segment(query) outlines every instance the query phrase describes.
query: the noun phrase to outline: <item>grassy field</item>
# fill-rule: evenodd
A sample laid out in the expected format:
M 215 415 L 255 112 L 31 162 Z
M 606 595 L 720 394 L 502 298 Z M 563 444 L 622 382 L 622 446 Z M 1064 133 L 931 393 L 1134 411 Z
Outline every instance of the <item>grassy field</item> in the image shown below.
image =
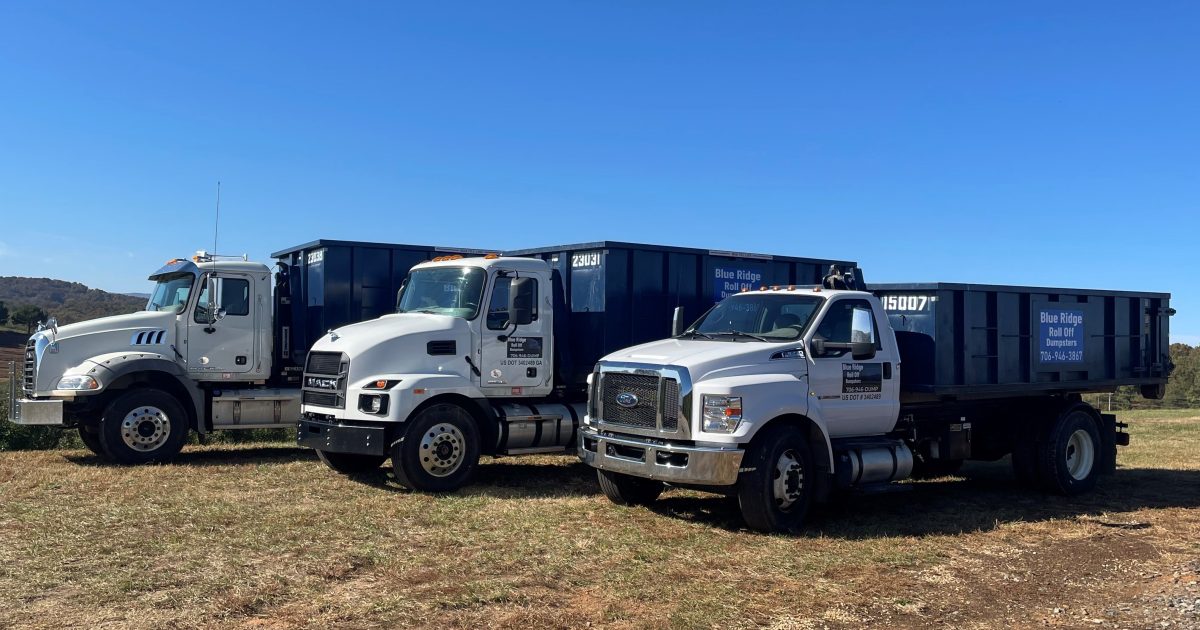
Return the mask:
M 735 505 L 720 497 L 672 490 L 652 509 L 615 507 L 599 494 L 592 472 L 566 456 L 489 460 L 473 487 L 447 497 L 406 493 L 380 472 L 356 478 L 341 477 L 322 467 L 309 452 L 280 445 L 190 447 L 176 464 L 137 468 L 105 466 L 83 451 L 0 453 L 0 626 L 267 627 L 688 627 L 853 628 L 864 627 L 1200 627 L 1200 411 L 1127 412 L 1134 445 L 1121 451 L 1119 471 L 1090 496 L 1068 499 L 1020 491 L 1011 483 L 1005 463 L 968 466 L 963 477 L 904 484 L 900 493 L 846 497 L 818 512 L 802 536 L 764 536 L 741 530 Z

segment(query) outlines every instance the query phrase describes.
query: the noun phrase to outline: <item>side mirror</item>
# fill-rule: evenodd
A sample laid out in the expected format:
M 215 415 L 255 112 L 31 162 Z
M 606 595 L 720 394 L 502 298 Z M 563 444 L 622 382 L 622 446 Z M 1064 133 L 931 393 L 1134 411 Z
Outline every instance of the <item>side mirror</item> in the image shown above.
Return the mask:
M 820 357 L 825 355 L 826 353 L 825 339 L 818 337 L 814 337 L 810 343 L 810 354 L 815 357 Z
M 874 358 L 876 351 L 876 345 L 872 342 L 853 342 L 849 344 L 852 357 L 855 360 L 868 360 Z
M 525 277 L 511 279 L 509 290 L 508 323 L 515 326 L 526 325 L 533 321 L 533 308 L 536 297 L 534 293 L 536 283 L 533 278 Z
M 210 275 L 207 279 L 207 301 L 205 306 L 208 326 L 211 327 L 219 318 L 217 311 L 217 296 L 216 298 L 217 285 L 216 276 Z
M 681 305 L 674 309 L 672 323 L 672 336 L 678 336 L 683 333 L 686 325 L 683 317 L 684 309 Z

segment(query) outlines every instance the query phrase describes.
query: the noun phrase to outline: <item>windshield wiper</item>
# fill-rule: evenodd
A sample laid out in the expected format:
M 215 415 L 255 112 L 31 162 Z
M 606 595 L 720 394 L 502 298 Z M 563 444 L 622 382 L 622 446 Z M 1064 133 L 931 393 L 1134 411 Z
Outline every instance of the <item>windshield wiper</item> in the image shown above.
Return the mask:
M 679 337 L 689 337 L 694 339 L 699 336 L 710 340 L 714 338 L 710 335 L 699 331 L 695 329 L 691 329 L 684 332 L 679 335 Z
M 772 340 L 762 336 L 750 333 L 733 330 L 723 331 L 716 334 L 723 335 L 729 335 L 749 337 L 759 341 L 768 342 Z

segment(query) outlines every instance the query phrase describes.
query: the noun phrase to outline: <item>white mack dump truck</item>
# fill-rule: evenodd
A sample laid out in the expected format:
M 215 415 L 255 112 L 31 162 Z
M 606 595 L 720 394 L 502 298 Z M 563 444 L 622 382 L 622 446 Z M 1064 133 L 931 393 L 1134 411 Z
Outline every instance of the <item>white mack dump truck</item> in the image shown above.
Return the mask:
M 667 484 L 735 495 L 747 525 L 762 532 L 790 530 L 800 525 L 811 505 L 838 489 L 879 487 L 912 476 L 935 476 L 954 472 L 965 459 L 996 460 L 1010 454 L 1016 478 L 1050 492 L 1072 495 L 1092 489 L 1098 474 L 1115 469 L 1116 446 L 1129 444 L 1123 425 L 1080 400 L 1080 393 L 1111 391 L 1119 385 L 1137 385 L 1146 398 L 1161 398 L 1171 366 L 1168 355 L 1169 294 L 944 284 L 881 285 L 868 292 L 847 289 L 855 284 L 832 277 L 826 287 L 766 287 L 729 297 L 675 337 L 632 347 L 602 357 L 591 376 L 588 414 L 580 434 L 579 457 L 597 470 L 603 493 L 620 505 L 654 502 Z
M 264 264 L 200 253 L 191 259 L 173 259 L 148 277 L 155 285 L 144 311 L 59 326 L 51 320 L 27 341 L 23 365 L 10 365 L 9 421 L 26 425 L 46 425 L 78 430 L 83 442 L 99 456 L 130 464 L 168 460 L 179 452 L 190 430 L 202 434 L 222 430 L 293 427 L 300 412 L 299 374 L 308 340 L 330 327 L 376 316 L 389 310 L 391 297 L 411 265 L 448 250 L 426 246 L 318 240 L 272 254 L 278 268 L 273 272 Z

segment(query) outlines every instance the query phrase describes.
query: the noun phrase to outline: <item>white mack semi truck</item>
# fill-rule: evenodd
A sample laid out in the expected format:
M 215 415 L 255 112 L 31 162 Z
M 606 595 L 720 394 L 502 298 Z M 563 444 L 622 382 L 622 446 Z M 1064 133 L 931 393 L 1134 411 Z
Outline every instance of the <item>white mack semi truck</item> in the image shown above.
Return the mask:
M 1111 391 L 1121 385 L 1139 386 L 1144 397 L 1161 399 L 1171 367 L 1168 355 L 1169 294 L 952 284 L 882 285 L 859 291 L 853 278 L 831 275 L 823 287 L 760 287 L 726 298 L 690 327 L 671 338 L 630 347 L 601 358 L 591 376 L 588 415 L 579 437 L 579 457 L 596 469 L 604 494 L 621 505 L 654 502 L 667 484 L 735 495 L 746 523 L 755 531 L 780 531 L 798 528 L 812 504 L 843 488 L 877 488 L 908 477 L 950 474 L 967 459 L 994 460 L 1010 455 L 1017 478 L 1051 492 L 1072 495 L 1092 489 L 1099 474 L 1115 469 L 1116 446 L 1129 443 L 1123 425 L 1081 400 L 1080 393 Z
M 300 412 L 299 370 L 311 339 L 331 327 L 389 312 L 392 297 L 411 264 L 451 250 L 422 246 L 320 240 L 277 252 L 275 273 L 264 264 L 200 253 L 191 259 L 173 259 L 148 277 L 155 285 L 144 311 L 59 326 L 51 319 L 28 340 L 22 365 L 10 364 L 9 421 L 19 424 L 52 426 L 77 430 L 86 447 L 102 457 L 129 464 L 168 460 L 178 453 L 192 430 L 202 435 L 221 430 L 294 427 Z

